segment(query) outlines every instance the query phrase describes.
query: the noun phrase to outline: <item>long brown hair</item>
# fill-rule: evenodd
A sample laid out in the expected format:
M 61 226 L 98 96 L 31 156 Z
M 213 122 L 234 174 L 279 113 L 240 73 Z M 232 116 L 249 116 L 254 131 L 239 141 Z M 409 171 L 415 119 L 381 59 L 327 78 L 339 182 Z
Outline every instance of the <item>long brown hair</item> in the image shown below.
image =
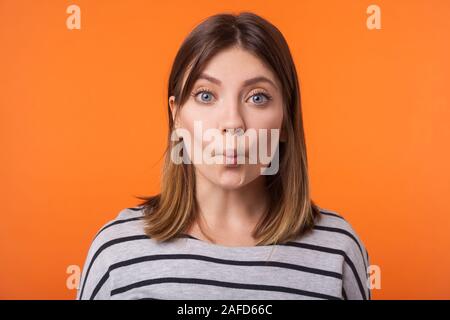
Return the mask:
M 310 198 L 307 158 L 301 107 L 300 91 L 296 69 L 287 43 L 280 31 L 268 21 L 253 13 L 243 12 L 239 14 L 216 14 L 203 21 L 186 37 L 178 51 L 171 70 L 168 86 L 168 98 L 173 95 L 179 107 L 185 103 L 194 84 L 207 62 L 220 51 L 232 46 L 236 46 L 255 54 L 274 72 L 281 84 L 283 100 L 283 118 L 282 129 L 288 138 L 279 144 L 279 169 L 276 174 L 266 176 L 267 189 L 270 196 L 268 208 L 254 229 L 253 236 L 257 240 L 257 245 L 266 245 L 280 243 L 296 238 L 312 228 L 316 217 L 319 217 L 319 209 Z M 161 183 L 161 193 L 153 196 L 137 198 L 145 201 L 139 205 L 144 206 L 145 233 L 150 237 L 160 241 L 172 239 L 185 232 L 197 218 L 198 206 L 195 196 L 195 172 L 192 164 L 175 164 L 170 157 L 171 150 L 177 142 L 171 141 L 171 134 L 174 128 L 174 121 L 168 104 L 169 127 Z

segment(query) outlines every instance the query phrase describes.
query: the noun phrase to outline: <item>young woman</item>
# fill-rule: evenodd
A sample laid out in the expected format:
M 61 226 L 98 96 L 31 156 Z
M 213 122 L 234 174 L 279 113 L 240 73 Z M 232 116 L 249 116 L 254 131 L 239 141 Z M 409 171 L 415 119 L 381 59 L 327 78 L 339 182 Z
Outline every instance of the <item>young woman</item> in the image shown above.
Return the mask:
M 92 243 L 84 267 L 76 299 L 371 299 L 367 281 L 368 254 L 362 242 L 349 223 L 339 214 L 318 207 L 310 198 L 305 140 L 302 121 L 299 85 L 295 66 L 286 41 L 278 29 L 260 16 L 245 11 L 238 15 L 220 14 L 209 17 L 196 27 L 183 42 L 175 58 L 169 80 L 168 95 L 169 135 L 160 194 L 143 198 L 144 202 L 133 208 L 124 209 L 98 232 Z M 254 146 L 267 151 L 270 162 L 249 161 Z M 193 161 L 198 148 L 205 151 L 213 161 Z M 215 133 L 216 140 L 201 134 L 208 131 Z M 240 140 L 245 147 L 236 147 Z M 209 142 L 215 148 L 207 149 Z M 246 135 L 247 131 L 259 134 Z

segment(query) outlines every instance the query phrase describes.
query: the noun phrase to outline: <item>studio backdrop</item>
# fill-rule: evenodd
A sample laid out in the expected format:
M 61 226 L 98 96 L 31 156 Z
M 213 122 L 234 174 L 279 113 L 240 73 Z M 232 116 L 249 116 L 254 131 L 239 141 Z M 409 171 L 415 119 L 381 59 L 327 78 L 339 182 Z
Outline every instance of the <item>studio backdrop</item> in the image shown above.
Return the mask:
M 370 257 L 373 299 L 450 299 L 450 79 L 450 2 L 442 0 L 380 0 L 212 1 L 0 0 L 0 197 L 1 203 L 0 242 L 0 299 L 74 299 L 86 253 L 96 233 L 105 222 L 115 218 L 121 209 L 139 204 L 137 197 L 158 193 L 167 132 L 167 85 L 170 68 L 177 50 L 186 35 L 205 18 L 217 13 L 253 12 L 271 21 L 284 35 L 294 58 L 299 77 L 312 197 L 320 206 L 334 210 L 350 221 L 367 248 Z

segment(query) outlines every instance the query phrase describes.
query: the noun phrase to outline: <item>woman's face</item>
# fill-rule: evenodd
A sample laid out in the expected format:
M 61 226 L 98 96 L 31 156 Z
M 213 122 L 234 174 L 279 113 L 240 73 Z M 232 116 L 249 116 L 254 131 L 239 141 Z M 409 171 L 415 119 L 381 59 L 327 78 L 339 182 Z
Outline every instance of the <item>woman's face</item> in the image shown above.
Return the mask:
M 195 83 L 190 96 L 183 106 L 178 109 L 173 95 L 168 99 L 173 113 L 178 110 L 177 118 L 174 118 L 176 128 L 181 128 L 190 134 L 192 144 L 186 150 L 195 168 L 196 175 L 200 175 L 216 185 L 226 189 L 237 189 L 251 182 L 260 176 L 262 168 L 268 166 L 267 162 L 261 163 L 259 155 L 259 149 L 263 148 L 265 155 L 269 156 L 274 153 L 270 131 L 272 129 L 280 130 L 283 118 L 282 98 L 280 85 L 273 73 L 263 63 L 260 59 L 247 51 L 237 47 L 233 47 L 217 53 L 208 63 L 200 76 Z M 226 156 L 236 155 L 238 151 L 236 131 L 233 136 L 228 130 L 241 128 L 246 135 L 240 137 L 245 156 L 240 157 L 240 163 L 236 163 L 238 159 Z M 206 163 L 202 161 L 196 163 L 193 152 L 201 153 L 206 151 L 208 144 L 211 150 L 205 153 L 211 156 L 214 161 L 223 163 Z M 208 131 L 220 134 L 220 139 L 207 138 L 204 134 Z M 250 153 L 256 147 L 257 153 L 257 161 L 250 164 Z M 260 135 L 267 137 L 265 142 Z M 195 146 L 202 148 L 194 151 Z M 249 134 L 251 131 L 257 135 Z

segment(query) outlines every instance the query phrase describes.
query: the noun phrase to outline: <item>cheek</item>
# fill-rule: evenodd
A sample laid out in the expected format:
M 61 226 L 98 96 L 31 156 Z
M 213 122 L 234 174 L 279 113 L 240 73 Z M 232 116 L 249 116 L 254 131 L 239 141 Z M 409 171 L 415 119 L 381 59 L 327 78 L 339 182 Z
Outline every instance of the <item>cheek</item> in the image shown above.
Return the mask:
M 246 123 L 248 128 L 259 129 L 280 129 L 282 124 L 283 116 L 283 111 L 282 106 L 278 106 L 270 108 L 266 110 L 260 110 L 257 112 L 248 112 L 247 117 L 247 121 Z
M 258 145 L 258 150 L 262 149 L 262 151 L 265 155 L 269 156 L 269 155 L 273 156 L 279 141 L 283 119 L 283 109 L 282 105 L 277 105 L 276 107 L 270 108 L 266 110 L 259 110 L 262 112 L 254 113 L 247 118 L 249 119 L 248 126 L 254 129 L 258 132 L 257 137 L 257 141 L 253 142 Z M 267 130 L 260 130 L 265 129 Z
M 194 128 L 195 122 L 200 122 L 203 129 L 212 128 L 215 126 L 217 120 L 215 114 L 203 107 L 199 107 L 191 103 L 187 103 L 180 111 L 180 125 L 192 133 L 194 132 Z
M 204 135 L 205 130 L 212 128 L 216 128 L 217 122 L 216 116 L 211 111 L 205 108 L 201 108 L 195 105 L 196 104 L 186 103 L 180 111 L 179 116 L 179 122 L 180 126 L 189 132 L 190 136 L 190 146 L 187 150 L 191 159 L 194 160 L 192 155 L 196 154 L 198 159 L 198 155 L 201 155 L 207 143 L 210 142 L 203 141 Z

